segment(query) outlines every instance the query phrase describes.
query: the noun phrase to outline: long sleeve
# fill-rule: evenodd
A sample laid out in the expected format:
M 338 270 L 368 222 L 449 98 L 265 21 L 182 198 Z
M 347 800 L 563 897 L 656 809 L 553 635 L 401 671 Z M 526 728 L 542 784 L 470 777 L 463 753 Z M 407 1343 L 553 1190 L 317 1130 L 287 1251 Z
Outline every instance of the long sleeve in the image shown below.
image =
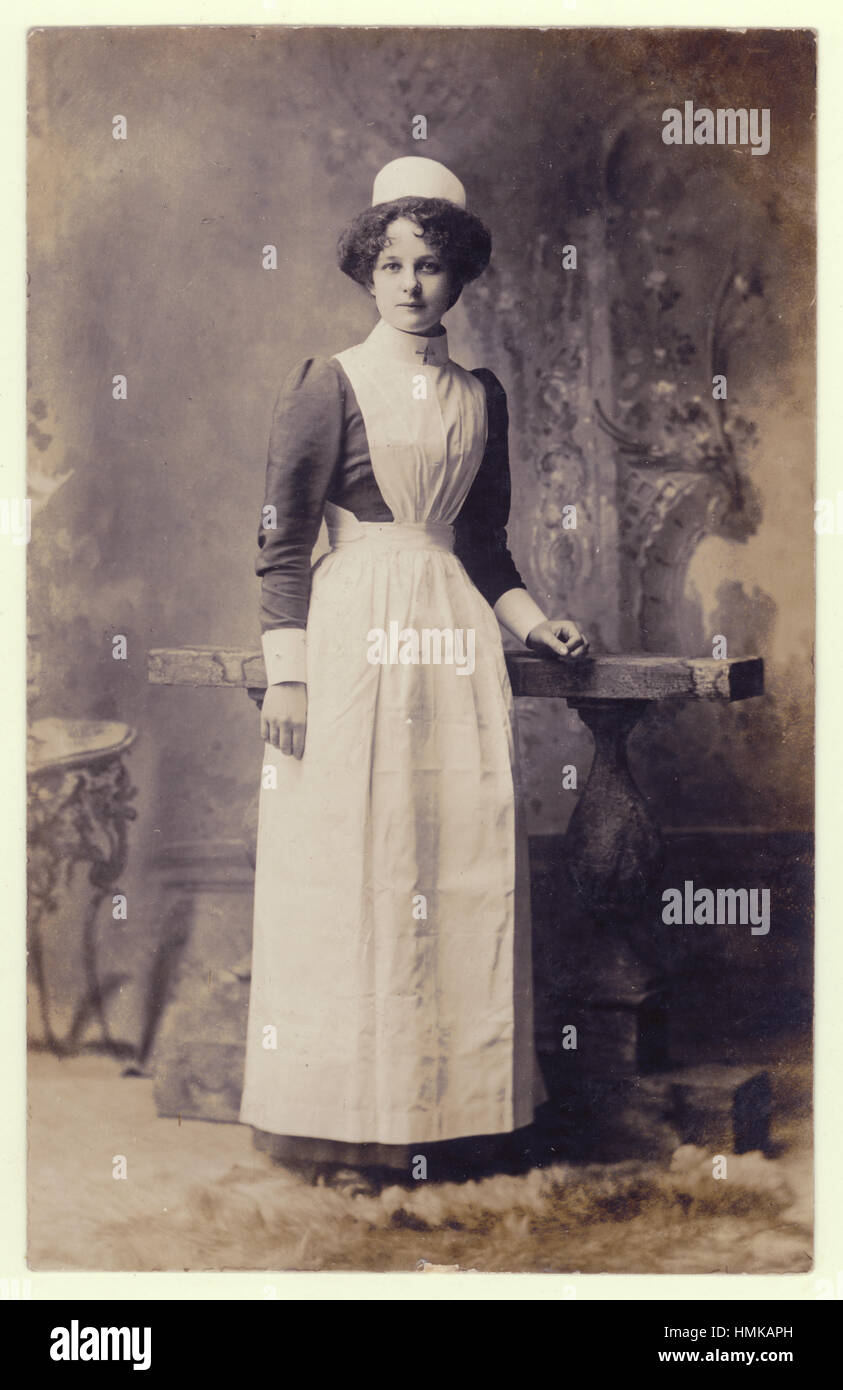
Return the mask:
M 487 402 L 487 441 L 483 460 L 455 523 L 455 552 L 475 585 L 493 608 L 500 596 L 513 589 L 526 589 L 508 547 L 506 529 L 509 517 L 511 490 L 508 445 L 508 411 L 504 389 L 493 373 L 485 369 L 477 369 L 473 373 L 485 387 Z
M 544 621 L 545 615 L 530 595 L 515 565 L 508 546 L 506 529 L 510 510 L 511 484 L 508 447 L 508 413 L 505 391 L 496 376 L 486 369 L 476 369 L 473 374 L 481 381 L 486 392 L 488 425 L 486 449 L 479 470 L 455 524 L 455 551 L 475 585 L 493 608 L 499 621 L 523 643 L 535 626 Z
M 345 412 L 345 391 L 341 369 L 329 359 L 309 358 L 297 365 L 282 386 L 275 403 L 268 453 L 264 507 L 261 514 L 255 570 L 262 581 L 260 615 L 268 683 L 306 679 L 305 636 L 310 594 L 312 552 L 318 535 L 325 501 L 342 450 Z

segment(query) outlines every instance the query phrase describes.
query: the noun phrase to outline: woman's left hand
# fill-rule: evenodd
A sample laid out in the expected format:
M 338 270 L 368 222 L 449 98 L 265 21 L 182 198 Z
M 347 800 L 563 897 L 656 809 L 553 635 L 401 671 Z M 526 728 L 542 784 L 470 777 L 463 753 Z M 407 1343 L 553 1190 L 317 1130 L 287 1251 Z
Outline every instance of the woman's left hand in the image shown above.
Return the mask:
M 581 657 L 588 654 L 589 641 L 572 620 L 564 619 L 547 619 L 531 630 L 526 639 L 526 646 L 541 656 L 572 657 Z

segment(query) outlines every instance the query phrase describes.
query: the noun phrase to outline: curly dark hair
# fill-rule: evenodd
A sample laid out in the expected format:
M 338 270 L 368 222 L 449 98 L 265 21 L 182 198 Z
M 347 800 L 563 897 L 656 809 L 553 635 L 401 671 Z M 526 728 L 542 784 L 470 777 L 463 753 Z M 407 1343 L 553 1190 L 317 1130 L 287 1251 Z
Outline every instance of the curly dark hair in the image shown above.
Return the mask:
M 489 231 L 477 217 L 445 199 L 413 196 L 404 197 L 372 206 L 359 215 L 341 234 L 337 248 L 338 263 L 341 270 L 364 287 L 371 287 L 374 266 L 387 241 L 387 228 L 398 218 L 409 218 L 418 225 L 426 241 L 437 250 L 454 278 L 454 303 L 465 285 L 479 276 L 489 263 L 492 243 Z

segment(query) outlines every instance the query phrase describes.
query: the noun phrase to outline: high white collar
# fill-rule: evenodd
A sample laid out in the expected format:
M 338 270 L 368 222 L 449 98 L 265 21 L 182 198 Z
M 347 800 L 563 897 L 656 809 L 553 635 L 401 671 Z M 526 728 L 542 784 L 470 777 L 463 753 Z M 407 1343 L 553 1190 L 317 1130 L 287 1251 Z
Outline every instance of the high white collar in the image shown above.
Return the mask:
M 443 331 L 440 335 L 430 336 L 405 332 L 394 327 L 381 318 L 365 341 L 366 346 L 387 358 L 413 365 L 444 366 L 449 360 L 447 331 Z

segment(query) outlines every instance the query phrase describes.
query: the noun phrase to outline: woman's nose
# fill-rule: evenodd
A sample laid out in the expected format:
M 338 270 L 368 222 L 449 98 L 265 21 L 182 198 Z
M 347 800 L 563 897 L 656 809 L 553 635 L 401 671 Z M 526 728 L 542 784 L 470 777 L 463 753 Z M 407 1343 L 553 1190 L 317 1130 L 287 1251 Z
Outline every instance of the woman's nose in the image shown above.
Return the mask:
M 410 271 L 404 275 L 404 292 L 409 295 L 413 295 L 417 294 L 420 287 L 418 279 L 414 271 Z

